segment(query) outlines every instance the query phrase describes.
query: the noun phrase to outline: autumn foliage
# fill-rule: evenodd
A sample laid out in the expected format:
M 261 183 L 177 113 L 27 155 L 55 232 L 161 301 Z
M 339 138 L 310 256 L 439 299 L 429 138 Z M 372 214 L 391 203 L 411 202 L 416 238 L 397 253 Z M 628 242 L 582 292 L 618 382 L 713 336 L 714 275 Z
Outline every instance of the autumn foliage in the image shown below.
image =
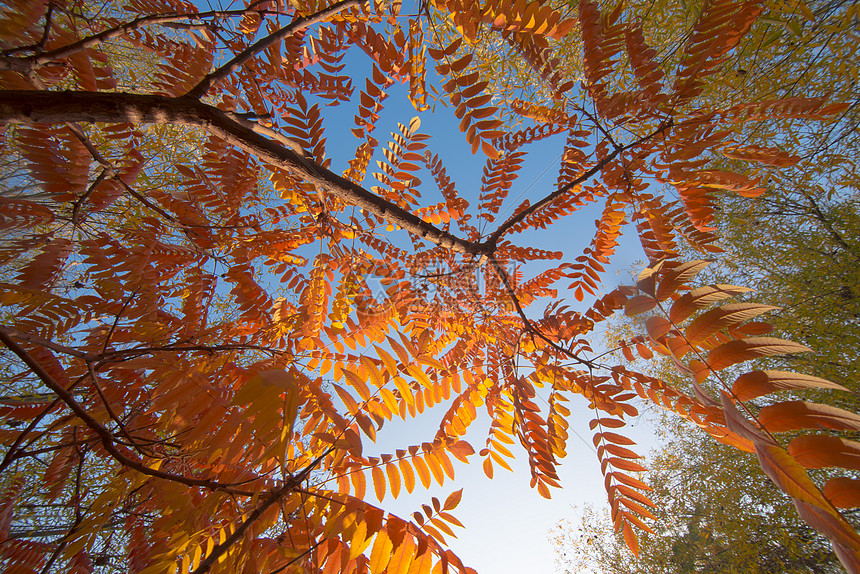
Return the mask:
M 824 404 L 795 401 L 750 402 L 780 390 L 839 387 L 806 374 L 742 369 L 747 360 L 808 349 L 768 335 L 767 325 L 753 320 L 771 307 L 726 301 L 744 287 L 693 284 L 705 261 L 679 261 L 679 241 L 705 254 L 714 252 L 713 199 L 718 192 L 758 197 L 765 185 L 753 174 L 708 169 L 711 154 L 778 167 L 798 161 L 777 147 L 745 146 L 729 139 L 724 126 L 777 119 L 824 120 L 844 108 L 821 98 L 794 98 L 711 109 L 696 108 L 695 98 L 762 11 L 761 2 L 718 0 L 706 4 L 672 77 L 663 76 L 636 22 L 584 0 L 570 17 L 536 1 L 429 1 L 402 13 L 400 2 L 258 1 L 246 7 L 204 12 L 181 0 L 130 0 L 124 4 L 17 0 L 0 15 L 0 107 L 4 152 L 25 168 L 7 173 L 0 209 L 4 362 L 2 493 L 0 497 L 0 559 L 9 572 L 124 570 L 132 572 L 468 572 L 444 542 L 453 532 L 459 490 L 408 518 L 390 515 L 375 501 L 455 479 L 456 463 L 480 464 L 489 478 L 522 447 L 531 467 L 531 485 L 545 497 L 560 486 L 555 468 L 567 448 L 568 403 L 575 395 L 595 409 L 591 427 L 615 523 L 633 552 L 651 514 L 635 446 L 622 430 L 642 400 L 671 410 L 721 441 L 756 454 L 765 473 L 793 499 L 803 519 L 830 538 L 847 569 L 860 572 L 860 537 L 837 510 L 860 505 L 857 480 L 837 476 L 818 486 L 805 469 L 857 468 L 858 442 L 809 430 L 860 431 L 860 417 Z M 385 99 L 397 89 L 419 112 L 446 104 L 484 173 L 478 199 L 458 190 L 420 120 L 407 118 L 387 137 L 376 132 Z M 496 107 L 464 47 L 490 34 L 513 46 L 558 100 L 553 108 L 526 101 Z M 500 217 L 529 143 L 566 133 L 556 185 L 535 200 L 510 205 L 513 215 Z M 576 222 L 584 205 L 603 210 L 590 239 L 573 258 L 517 241 L 523 231 Z M 363 452 L 389 420 L 415 418 L 436 405 L 446 406 L 435 435 L 377 457 Z M 634 286 L 600 290 L 621 233 L 631 223 L 651 264 Z M 598 324 L 621 311 L 648 317 L 642 334 L 599 357 L 588 339 Z M 688 390 L 625 367 L 619 358 L 656 354 L 669 355 L 692 382 Z M 552 53 L 558 39 L 576 32 L 582 37 L 585 80 L 571 78 Z M 353 125 L 324 128 L 327 103 L 354 109 Z M 464 438 L 480 408 L 491 421 L 478 452 Z M 628 65 L 639 83 L 629 91 L 614 91 L 607 77 Z M 460 36 L 438 44 L 431 18 L 447 17 Z M 326 152 L 334 143 L 355 148 L 346 165 L 335 166 Z M 549 269 L 525 277 L 515 262 L 544 261 Z M 675 198 L 653 194 L 652 181 L 671 183 Z M 368 64 L 366 78 L 344 68 L 354 57 Z M 785 447 L 775 435 L 801 430 Z

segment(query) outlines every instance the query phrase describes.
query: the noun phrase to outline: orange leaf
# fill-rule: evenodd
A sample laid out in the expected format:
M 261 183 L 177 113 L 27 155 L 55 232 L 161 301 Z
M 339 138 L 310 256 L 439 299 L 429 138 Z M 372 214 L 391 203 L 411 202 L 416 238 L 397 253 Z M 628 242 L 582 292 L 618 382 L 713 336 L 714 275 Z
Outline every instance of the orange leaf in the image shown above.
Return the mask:
M 605 463 L 606 462 L 615 468 L 628 471 L 637 472 L 642 472 L 648 470 L 643 466 L 625 459 L 619 458 L 609 458 L 605 459 Z
M 391 557 L 387 572 L 389 574 L 407 574 L 414 557 L 416 548 L 415 543 L 410 536 L 406 536 Z
M 860 549 L 860 537 L 851 525 L 847 523 L 841 515 L 831 513 L 825 510 L 796 499 L 794 503 L 802 519 L 808 524 L 831 539 L 835 551 L 844 565 L 850 568 L 849 572 L 853 574 L 860 572 L 858 560 L 858 549 Z
M 443 506 L 444 510 L 452 510 L 457 507 L 462 497 L 463 488 L 453 492 L 447 497 Z
M 827 405 L 800 401 L 787 401 L 764 407 L 759 414 L 759 421 L 769 432 L 780 432 L 808 428 L 824 428 L 834 430 L 860 430 L 860 415 L 841 409 Z
M 415 476 L 412 468 L 408 461 L 404 459 L 400 459 L 399 464 L 400 470 L 404 480 L 404 485 L 408 493 L 410 493 L 414 490 L 415 484 Z
M 630 299 L 625 306 L 625 314 L 629 316 L 634 316 L 651 310 L 656 307 L 657 302 L 653 297 L 645 295 L 640 295 Z
M 376 535 L 369 561 L 369 569 L 372 574 L 381 574 L 387 566 L 391 557 L 393 549 L 393 545 L 389 537 L 386 529 L 382 529 Z
M 408 365 L 407 370 L 420 384 L 426 388 L 432 389 L 432 383 L 426 373 L 421 368 L 416 365 Z
M 691 279 L 703 269 L 711 264 L 709 261 L 699 260 L 695 260 L 682 263 L 673 267 L 668 267 L 668 263 L 663 267 L 656 296 L 659 301 L 663 301 L 678 290 L 682 285 Z
M 447 450 L 463 463 L 468 463 L 467 457 L 474 454 L 474 450 L 470 443 L 461 440 L 447 446 Z
M 657 518 L 646 508 L 634 501 L 623 497 L 618 498 L 619 503 L 634 511 L 639 515 L 654 520 Z
M 443 469 L 440 463 L 432 452 L 427 452 L 424 457 L 429 468 L 438 483 L 441 485 L 444 483 L 445 477 Z
M 368 387 L 364 380 L 360 376 L 348 369 L 344 369 L 343 372 L 350 384 L 358 393 L 362 400 L 367 401 L 371 395 Z
M 755 443 L 755 448 L 761 467 L 767 475 L 778 487 L 791 496 L 810 505 L 821 509 L 830 514 L 836 514 L 837 512 L 810 478 L 803 467 L 783 448 L 775 444 L 769 444 Z
M 623 525 L 623 534 L 625 542 L 628 547 L 634 556 L 638 557 L 639 553 L 639 546 L 637 537 L 629 523 L 625 522 Z
M 730 285 L 711 285 L 695 289 L 679 297 L 672 306 L 669 313 L 669 320 L 676 324 L 680 323 L 690 316 L 697 310 L 706 307 L 714 302 L 728 298 L 751 290 L 749 288 Z
M 613 486 L 621 493 L 625 496 L 647 506 L 656 507 L 656 504 L 644 495 L 636 490 L 621 484 L 617 484 Z
M 393 377 L 398 371 L 397 364 L 391 356 L 391 355 L 377 345 L 373 345 L 374 348 L 377 354 L 383 362 L 385 366 L 388 373 Z
M 493 470 L 492 463 L 490 458 L 485 458 L 483 464 L 483 470 L 486 476 L 491 479 L 493 478 Z
M 377 499 L 381 502 L 385 496 L 386 488 L 386 484 L 385 477 L 382 470 L 378 465 L 371 468 L 372 481 Z
M 860 506 L 860 479 L 853 479 L 845 477 L 837 477 L 827 481 L 823 490 L 825 497 L 829 499 L 832 504 L 838 508 L 854 508 Z
M 627 485 L 638 489 L 647 491 L 652 490 L 650 486 L 634 478 L 622 473 L 618 472 L 612 472 L 611 475 L 614 479 Z
M 653 535 L 655 532 L 637 516 L 633 514 L 626 511 L 621 511 L 621 515 L 623 519 L 630 522 L 635 525 L 639 528 L 646 532 Z
M 431 572 L 432 564 L 432 559 L 433 553 L 428 547 L 424 552 L 414 558 L 408 570 L 408 574 L 428 574 Z
M 343 401 L 348 411 L 353 415 L 360 410 L 358 404 L 350 394 L 350 393 L 338 385 L 333 383 L 333 387 L 342 401 Z
M 732 398 L 727 392 L 721 390 L 721 399 L 726 422 L 729 429 L 741 437 L 755 443 L 774 445 L 776 444 L 771 438 L 766 435 L 739 411 Z
M 837 437 L 813 435 L 805 435 L 793 439 L 788 446 L 788 452 L 802 465 L 807 468 L 820 468 L 837 467 L 860 470 L 860 443 Z
M 768 337 L 750 337 L 745 339 L 730 341 L 719 346 L 710 352 L 708 356 L 708 365 L 715 370 L 721 370 L 738 363 L 756 358 L 778 355 L 812 351 L 808 347 L 791 341 Z
M 363 499 L 365 494 L 366 486 L 366 479 L 363 471 L 354 471 L 350 474 L 352 480 L 354 496 L 359 499 Z
M 377 388 L 381 387 L 385 384 L 383 378 L 379 370 L 373 360 L 369 357 L 363 354 L 360 358 L 361 364 L 366 368 L 370 375 L 372 381 Z
M 594 430 L 598 425 L 609 428 L 620 428 L 625 426 L 626 422 L 622 420 L 618 419 L 606 418 L 601 418 L 597 419 L 592 419 L 589 423 L 589 429 Z
M 400 474 L 398 471 L 396 466 L 392 463 L 388 463 L 385 468 L 388 479 L 389 486 L 391 490 L 392 496 L 396 499 L 399 495 L 401 483 L 400 478 Z
M 799 390 L 811 388 L 826 388 L 846 391 L 849 390 L 840 385 L 814 376 L 783 371 L 770 370 L 764 371 L 758 370 L 739 376 L 733 384 L 732 392 L 739 400 L 746 401 L 774 392 L 784 390 Z
M 604 446 L 605 450 L 611 454 L 619 457 L 631 459 L 637 459 L 642 458 L 641 456 L 631 450 L 610 443 L 605 445 Z
M 412 460 L 414 466 L 419 476 L 419 478 L 424 488 L 428 488 L 430 486 L 431 482 L 430 472 L 423 460 L 419 456 L 415 456 Z
M 616 444 L 627 445 L 636 445 L 635 441 L 632 440 L 622 435 L 607 431 L 603 431 L 605 432 L 601 433 L 603 438 L 608 441 L 612 442 Z
M 400 393 L 401 396 L 406 402 L 409 406 L 414 406 L 415 402 L 415 398 L 408 384 L 400 376 L 395 376 L 394 381 L 395 385 Z
M 777 309 L 777 307 L 750 303 L 728 304 L 707 312 L 697 318 L 686 328 L 685 333 L 687 340 L 692 344 L 699 344 L 715 333 L 723 329 L 734 325 L 768 311 Z

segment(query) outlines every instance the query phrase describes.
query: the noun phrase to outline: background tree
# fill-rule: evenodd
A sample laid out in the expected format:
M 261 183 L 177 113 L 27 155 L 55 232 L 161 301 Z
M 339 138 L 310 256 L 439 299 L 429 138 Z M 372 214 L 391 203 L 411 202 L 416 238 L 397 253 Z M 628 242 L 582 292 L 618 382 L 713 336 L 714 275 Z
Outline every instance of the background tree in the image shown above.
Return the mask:
M 777 172 L 758 168 L 769 183 L 765 194 L 753 201 L 726 194 L 714 204 L 713 221 L 723 238 L 718 245 L 726 251 L 708 271 L 708 279 L 714 283 L 752 285 L 757 288 L 743 297 L 746 301 L 779 305 L 768 320 L 780 335 L 790 333 L 817 352 L 769 359 L 766 367 L 797 370 L 836 381 L 857 392 L 858 368 L 856 350 L 859 337 L 857 295 L 859 288 L 856 229 L 860 221 L 857 173 L 851 158 L 857 155 L 858 96 L 851 52 L 858 39 L 850 30 L 856 21 L 855 7 L 839 2 L 776 5 L 754 26 L 724 70 L 711 81 L 699 99 L 719 102 L 738 97 L 761 101 L 777 96 L 791 96 L 803 91 L 839 93 L 842 100 L 851 103 L 836 123 L 826 126 L 787 124 L 779 146 L 799 161 Z M 653 473 L 648 480 L 666 522 L 658 521 L 657 536 L 645 536 L 640 561 L 619 558 L 619 539 L 600 537 L 597 544 L 581 544 L 588 538 L 568 537 L 561 552 L 586 554 L 600 572 L 679 570 L 684 565 L 722 571 L 753 572 L 782 571 L 815 572 L 836 568 L 832 557 L 820 552 L 820 543 L 796 547 L 797 533 L 806 540 L 816 537 L 793 514 L 790 502 L 776 492 L 750 483 L 748 465 L 732 451 L 713 444 L 707 437 L 662 418 L 660 425 L 668 437 L 653 462 Z M 701 10 L 697 4 L 657 4 L 647 9 L 637 5 L 647 35 L 663 34 L 666 39 L 663 52 L 669 60 L 680 44 L 671 27 L 655 25 L 667 18 L 689 23 L 690 13 Z M 779 126 L 759 126 L 753 130 L 740 130 L 737 140 L 758 146 Z M 857 410 L 856 393 L 827 398 L 845 409 Z M 732 155 L 711 158 L 714 168 L 737 168 Z M 689 481 L 712 485 L 708 488 L 689 490 L 679 486 Z M 600 517 L 590 514 L 588 528 L 597 528 Z M 702 517 L 708 516 L 708 531 L 701 530 Z
M 707 572 L 757 573 L 780 572 L 792 573 L 845 572 L 830 550 L 825 539 L 798 518 L 794 508 L 779 489 L 762 479 L 762 472 L 754 460 L 735 449 L 723 445 L 677 421 L 664 421 L 659 425 L 664 438 L 658 452 L 650 458 L 645 482 L 652 488 L 648 496 L 655 504 L 654 535 L 645 534 L 640 541 L 640 554 L 636 558 L 628 552 L 621 538 L 614 534 L 609 518 L 602 509 L 586 508 L 556 526 L 552 534 L 557 550 L 557 571 L 566 573 L 593 572 L 607 574 Z
M 204 11 L 178 0 L 133 0 L 122 5 L 19 1 L 1 13 L 0 114 L 7 146 L 22 157 L 48 201 L 4 196 L 4 230 L 18 230 L 2 246 L 3 260 L 24 262 L 0 294 L 6 321 L 0 331 L 13 370 L 6 385 L 0 561 L 21 572 L 121 567 L 133 572 L 388 572 L 469 571 L 445 546 L 460 491 L 424 506 L 409 522 L 368 501 L 371 485 L 376 499 L 455 478 L 453 460 L 477 456 L 490 479 L 517 443 L 527 453 L 532 485 L 546 498 L 559 481 L 554 467 L 565 452 L 569 398 L 580 394 L 597 413 L 591 424 L 616 526 L 633 552 L 651 514 L 632 441 L 616 431 L 638 412 L 634 398 L 659 403 L 736 447 L 757 453 L 767 475 L 794 498 L 805 519 L 826 535 L 851 571 L 859 571 L 860 537 L 836 508 L 856 506 L 857 486 L 849 478 L 816 486 L 803 467 L 852 467 L 856 443 L 822 446 L 831 436 L 810 435 L 784 449 L 773 436 L 784 429 L 859 428 L 860 416 L 805 403 L 768 405 L 759 412 L 749 400 L 782 388 L 833 388 L 835 384 L 799 375 L 747 372 L 731 387 L 723 378 L 748 359 L 805 349 L 796 343 L 760 336 L 744 323 L 765 307 L 698 312 L 729 290 L 714 286 L 688 292 L 704 262 L 675 260 L 680 237 L 708 251 L 713 188 L 756 196 L 760 181 L 744 174 L 704 169 L 703 153 L 721 152 L 775 166 L 791 162 L 778 147 L 740 152 L 721 127 L 771 121 L 823 120 L 846 109 L 819 96 L 701 111 L 695 99 L 762 10 L 756 3 L 714 2 L 703 11 L 673 72 L 674 83 L 662 82 L 637 23 L 583 1 L 574 19 L 541 2 L 429 2 L 404 12 L 400 2 L 257 2 L 241 8 Z M 467 70 L 475 56 L 458 52 L 485 34 L 500 34 L 560 97 L 576 85 L 552 50 L 575 27 L 581 28 L 585 84 L 570 109 L 552 109 L 530 101 L 495 107 L 487 82 Z M 400 123 L 384 144 L 374 136 L 383 102 L 397 83 L 418 112 L 431 106 L 430 65 L 469 145 L 485 167 L 479 193 L 457 192 L 418 117 Z M 681 367 L 722 385 L 721 402 L 595 355 L 586 336 L 621 307 L 631 315 L 659 308 L 669 313 L 626 349 L 644 356 L 671 352 Z M 539 199 L 520 203 L 507 221 L 498 218 L 527 144 L 555 133 L 567 134 L 556 186 Z M 603 210 L 589 243 L 574 256 L 515 242 L 523 231 L 569 222 L 589 203 Z M 634 223 L 647 254 L 656 261 L 634 286 L 599 294 L 601 278 L 628 221 Z M 438 403 L 447 407 L 434 436 L 380 456 L 363 454 L 389 420 L 414 418 Z M 332 132 L 321 104 L 352 106 L 355 153 L 337 174 L 326 150 Z M 492 419 L 478 455 L 464 437 L 480 406 Z M 425 15 L 434 9 L 445 14 L 459 34 L 448 42 L 430 29 Z M 673 181 L 684 207 L 648 192 L 652 181 Z M 506 261 L 562 261 L 528 278 Z M 603 80 L 629 66 L 639 82 L 631 92 Z M 347 53 L 366 55 L 367 75 L 345 72 Z M 156 131 L 170 125 L 181 145 L 161 152 Z M 55 530 L 24 526 L 48 512 L 63 516 Z M 508 113 L 536 121 L 520 131 L 504 128 Z M 533 399 L 540 390 L 550 408 L 542 410 Z M 766 417 L 771 407 L 784 413 L 777 423 Z M 572 294 L 569 302 L 554 290 L 559 283 Z M 568 306 L 589 297 L 581 313 Z

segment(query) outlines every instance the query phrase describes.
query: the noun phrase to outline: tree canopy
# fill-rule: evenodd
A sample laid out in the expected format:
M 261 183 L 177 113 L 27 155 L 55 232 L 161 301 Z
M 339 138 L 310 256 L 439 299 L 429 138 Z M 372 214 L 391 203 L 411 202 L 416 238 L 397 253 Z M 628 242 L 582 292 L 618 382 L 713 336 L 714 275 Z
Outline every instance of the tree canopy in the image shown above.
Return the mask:
M 699 97 L 763 12 L 762 2 L 715 0 L 698 11 L 682 50 L 661 69 L 640 22 L 622 9 L 581 0 L 573 11 L 534 1 L 380 1 L 266 0 L 204 11 L 182 0 L 80 2 L 16 0 L 0 13 L 0 110 L 4 155 L 0 247 L 3 362 L 0 558 L 7 571 L 254 572 L 469 572 L 446 545 L 461 492 L 431 502 L 408 518 L 385 512 L 384 497 L 454 480 L 457 461 L 481 465 L 489 479 L 521 449 L 529 462 L 531 486 L 547 498 L 560 486 L 556 466 L 565 453 L 571 401 L 577 395 L 596 412 L 591 422 L 614 525 L 634 553 L 652 515 L 633 442 L 621 430 L 643 400 L 672 411 L 723 442 L 757 455 L 764 474 L 792 498 L 803 520 L 827 537 L 849 571 L 860 572 L 860 536 L 838 510 L 858 506 L 858 483 L 849 477 L 810 478 L 806 468 L 856 469 L 860 445 L 842 436 L 810 430 L 860 430 L 860 417 L 830 405 L 768 397 L 780 390 L 839 389 L 840 385 L 808 374 L 745 368 L 746 360 L 808 350 L 805 346 L 765 334 L 756 317 L 771 307 L 752 303 L 714 304 L 745 291 L 741 286 L 692 284 L 707 261 L 680 259 L 680 242 L 704 254 L 715 252 L 714 209 L 717 194 L 761 195 L 765 176 L 748 165 L 791 166 L 800 159 L 780 148 L 780 130 L 754 145 L 739 144 L 732 133 L 788 121 L 833 123 L 848 105 L 814 93 L 702 107 Z M 471 68 L 486 37 L 507 43 L 554 101 L 495 101 L 489 81 Z M 450 159 L 420 127 L 432 113 L 453 114 L 483 176 L 479 191 L 460 190 L 445 168 Z M 508 198 L 529 144 L 557 134 L 565 138 L 556 184 L 531 200 Z M 365 452 L 390 420 L 421 417 L 435 405 L 445 405 L 437 432 L 384 454 Z M 636 234 L 650 263 L 634 286 L 601 288 L 622 232 Z M 595 328 L 621 309 L 630 316 L 659 312 L 616 354 L 593 348 Z M 584 244 L 558 252 L 524 240 L 523 232 L 552 226 L 581 229 L 586 205 L 601 212 Z M 694 382 L 691 390 L 624 365 L 619 355 L 668 355 Z M 385 100 L 400 93 L 416 111 L 386 137 L 376 132 Z M 582 75 L 562 65 L 566 38 L 581 37 Z M 327 122 L 331 105 L 354 110 L 353 124 Z M 479 407 L 489 415 L 477 452 L 471 443 Z M 355 151 L 342 166 L 332 160 L 334 141 Z M 742 163 L 734 170 L 709 167 L 713 153 Z M 782 447 L 777 433 L 807 431 Z M 659 182 L 671 184 L 671 194 L 654 192 Z

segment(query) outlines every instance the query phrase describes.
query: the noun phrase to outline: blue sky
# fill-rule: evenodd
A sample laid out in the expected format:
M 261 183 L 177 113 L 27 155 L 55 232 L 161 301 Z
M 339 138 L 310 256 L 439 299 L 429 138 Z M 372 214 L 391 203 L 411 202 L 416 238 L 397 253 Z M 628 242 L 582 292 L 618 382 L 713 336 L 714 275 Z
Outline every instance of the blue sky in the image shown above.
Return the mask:
M 552 490 L 553 500 L 546 500 L 529 487 L 529 471 L 525 451 L 516 444 L 511 450 L 518 456 L 510 473 L 498 467 L 493 480 L 486 479 L 477 456 L 473 458 L 478 464 L 466 465 L 455 463 L 456 479 L 426 491 L 419 486 L 411 495 L 403 491 L 396 501 L 388 494 L 380 506 L 407 519 L 433 496 L 443 500 L 451 492 L 463 487 L 463 499 L 453 514 L 465 525 L 448 544 L 464 563 L 484 574 L 553 573 L 554 552 L 547 535 L 555 523 L 571 516 L 571 505 L 607 505 L 600 466 L 592 444 L 588 421 L 593 418 L 585 400 L 569 402 L 572 411 L 567 456 L 559 472 L 564 490 Z M 482 172 L 486 159 L 482 154 L 472 155 L 452 110 L 437 102 L 434 112 L 417 113 L 408 101 L 404 86 L 392 85 L 373 136 L 381 141 L 368 172 L 375 171 L 375 160 L 382 159 L 382 149 L 398 122 L 407 125 L 416 114 L 421 118 L 421 132 L 433 136 L 427 142 L 431 153 L 439 154 L 460 195 L 471 201 L 470 212 L 476 214 Z M 357 109 L 358 92 L 371 68 L 371 60 L 364 54 L 353 49 L 345 58 L 345 73 L 354 78 L 353 101 L 323 108 L 327 155 L 332 158 L 331 170 L 339 172 L 345 169 L 359 142 L 350 132 Z M 495 224 L 484 226 L 490 232 L 524 199 L 536 200 L 554 190 L 565 133 L 524 147 L 529 153 Z M 580 255 L 591 239 L 602 208 L 600 203 L 588 206 L 549 229 L 528 231 L 511 237 L 517 245 L 564 251 L 567 262 Z M 440 419 L 449 406 L 446 402 L 407 422 L 394 419 L 379 432 L 376 444 L 365 444 L 364 455 L 394 452 L 397 448 L 432 440 Z M 604 277 L 606 293 L 621 283 L 630 283 L 630 269 L 644 258 L 633 228 L 625 237 Z M 639 453 L 644 455 L 653 444 L 649 423 L 643 418 L 629 422 L 628 435 L 639 443 Z M 466 437 L 477 450 L 483 447 L 489 423 L 485 409 Z M 423 206 L 442 200 L 427 170 L 420 171 Z M 534 262 L 523 269 L 529 278 L 556 262 Z M 577 303 L 561 281 L 559 297 L 583 311 L 587 306 Z M 407 245 L 406 232 L 395 231 L 388 236 L 396 244 Z M 541 315 L 544 305 L 538 300 L 529 311 Z M 599 354 L 602 341 L 595 339 L 592 344 Z M 545 396 L 538 395 L 537 403 L 546 406 Z M 376 182 L 369 176 L 364 183 L 368 188 Z M 429 69 L 428 83 L 434 73 Z
M 434 496 L 442 500 L 453 490 L 464 488 L 463 499 L 453 514 L 465 525 L 465 529 L 455 529 L 459 538 L 449 540 L 450 547 L 465 563 L 483 574 L 553 573 L 554 550 L 548 539 L 548 532 L 557 522 L 571 516 L 571 505 L 593 504 L 608 507 L 599 465 L 588 424 L 593 414 L 584 399 L 572 398 L 568 455 L 559 471 L 564 490 L 552 490 L 553 500 L 544 499 L 528 485 L 530 476 L 525 451 L 517 445 L 512 450 L 518 457 L 511 473 L 497 467 L 493 481 L 486 478 L 479 463 L 470 465 L 455 464 L 456 480 L 441 487 L 435 484 L 426 492 L 419 487 L 410 495 L 403 491 L 395 501 L 388 493 L 381 506 L 406 519 Z M 460 194 L 469 200 L 474 214 L 485 156 L 471 154 L 451 109 L 438 104 L 435 111 L 418 114 L 410 105 L 401 86 L 394 86 L 374 133 L 383 147 L 389 132 L 397 130 L 397 122 L 407 124 L 417 114 L 421 119 L 421 132 L 430 134 L 429 150 L 440 155 Z M 525 147 L 529 154 L 498 218 L 503 221 L 523 199 L 537 200 L 554 189 L 564 138 L 564 134 Z M 516 244 L 550 250 L 563 250 L 568 261 L 581 254 L 593 235 L 603 205 L 591 205 L 547 230 L 535 230 L 513 236 Z M 394 418 L 379 432 L 376 445 L 365 445 L 365 454 L 392 453 L 395 449 L 431 440 L 449 404 L 445 403 L 406 423 Z M 332 170 L 343 170 L 358 140 L 348 134 L 355 108 L 350 104 L 325 109 L 325 120 L 329 129 L 327 151 L 333 159 Z M 604 291 L 609 292 L 619 283 L 631 283 L 630 270 L 644 258 L 633 228 L 629 230 L 605 275 Z M 639 454 L 646 454 L 653 445 L 653 428 L 644 417 L 632 421 L 625 431 L 639 443 Z M 489 422 L 485 414 L 473 423 L 466 438 L 478 450 L 483 447 Z M 424 202 L 428 204 L 438 201 L 432 180 L 422 171 Z M 525 273 L 528 278 L 547 267 L 541 261 L 526 266 Z M 564 282 L 559 282 L 559 297 L 576 304 L 573 294 L 563 290 Z M 539 300 L 531 308 L 540 315 L 544 306 Z M 349 63 L 347 67 L 357 73 L 362 62 Z M 592 341 L 596 351 L 600 352 L 601 340 Z

